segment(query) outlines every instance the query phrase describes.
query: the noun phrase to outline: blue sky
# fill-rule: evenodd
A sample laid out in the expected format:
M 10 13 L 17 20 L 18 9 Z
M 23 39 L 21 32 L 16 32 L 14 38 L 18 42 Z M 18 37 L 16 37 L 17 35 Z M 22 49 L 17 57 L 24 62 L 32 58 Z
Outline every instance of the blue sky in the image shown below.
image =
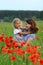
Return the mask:
M 0 0 L 0 10 L 43 10 L 43 0 Z

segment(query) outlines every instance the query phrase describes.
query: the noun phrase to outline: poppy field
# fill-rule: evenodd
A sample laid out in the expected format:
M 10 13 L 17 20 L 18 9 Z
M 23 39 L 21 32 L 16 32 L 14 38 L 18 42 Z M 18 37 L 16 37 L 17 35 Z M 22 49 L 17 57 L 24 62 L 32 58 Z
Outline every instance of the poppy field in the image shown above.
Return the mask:
M 18 47 L 18 42 L 17 44 L 16 40 L 13 40 L 13 35 L 14 37 L 13 31 L 13 27 L 12 23 L 6 22 L 0 22 L 0 65 L 43 65 L 43 21 L 38 21 L 36 22 L 39 29 L 38 33 L 36 34 L 36 38 L 30 43 L 28 44 L 26 48 L 23 46 L 27 43 L 23 42 L 21 44 L 21 48 Z

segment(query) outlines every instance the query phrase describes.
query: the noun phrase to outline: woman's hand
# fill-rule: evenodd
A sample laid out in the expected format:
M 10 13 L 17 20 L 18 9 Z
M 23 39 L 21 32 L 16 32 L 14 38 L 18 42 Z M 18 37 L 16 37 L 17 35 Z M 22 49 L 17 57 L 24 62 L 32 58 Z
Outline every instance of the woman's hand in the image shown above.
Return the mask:
M 33 40 L 33 38 L 29 38 L 24 46 L 26 49 L 27 47 Z

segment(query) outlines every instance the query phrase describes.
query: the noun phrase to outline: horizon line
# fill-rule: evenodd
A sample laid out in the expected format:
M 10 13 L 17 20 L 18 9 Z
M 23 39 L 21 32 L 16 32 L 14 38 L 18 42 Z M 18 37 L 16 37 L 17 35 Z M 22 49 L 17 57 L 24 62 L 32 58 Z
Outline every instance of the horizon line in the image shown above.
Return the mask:
M 0 10 L 1 11 L 43 11 L 43 10 L 5 10 L 7 9 L 3 10 L 4 9 Z

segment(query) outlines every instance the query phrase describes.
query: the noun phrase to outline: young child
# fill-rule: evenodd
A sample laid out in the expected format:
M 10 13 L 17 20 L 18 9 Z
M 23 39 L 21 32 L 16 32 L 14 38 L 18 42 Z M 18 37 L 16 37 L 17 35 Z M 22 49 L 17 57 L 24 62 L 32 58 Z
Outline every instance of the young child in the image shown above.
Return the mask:
M 18 33 L 21 32 L 20 25 L 21 27 L 21 20 L 19 18 L 15 18 L 13 21 L 14 31 L 14 41 L 15 39 L 18 43 L 22 43 L 20 42 L 23 41 L 23 36 Z

